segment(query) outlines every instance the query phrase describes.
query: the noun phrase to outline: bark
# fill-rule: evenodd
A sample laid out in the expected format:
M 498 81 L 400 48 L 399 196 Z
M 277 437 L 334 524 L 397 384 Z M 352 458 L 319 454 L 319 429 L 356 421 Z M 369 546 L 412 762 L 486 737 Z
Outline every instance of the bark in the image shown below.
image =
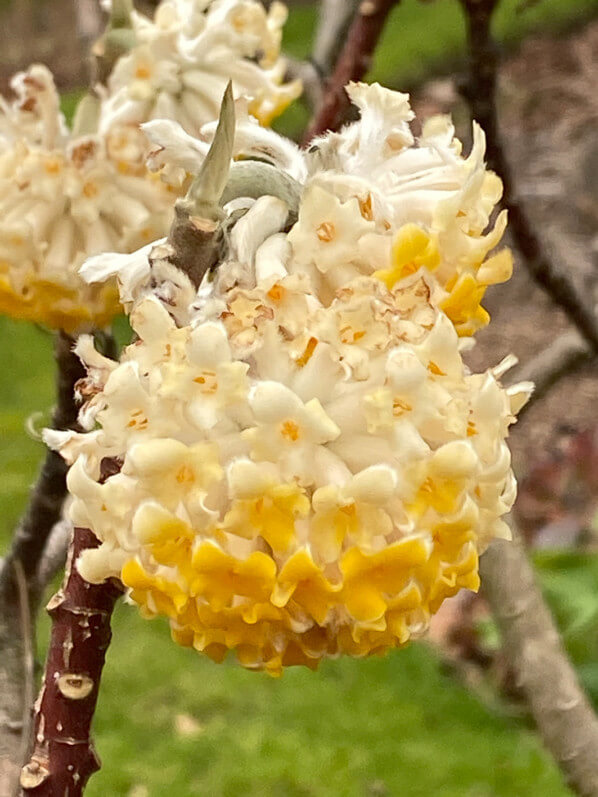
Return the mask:
M 122 586 L 112 580 L 96 586 L 85 582 L 77 571 L 76 562 L 83 550 L 99 546 L 99 541 L 89 529 L 75 528 L 63 586 L 47 606 L 53 624 L 43 683 L 35 711 L 34 749 L 30 759 L 21 771 L 20 782 L 23 794 L 38 797 L 80 797 L 89 778 L 99 768 L 100 764 L 91 739 L 91 729 L 106 653 L 111 637 L 110 620 L 117 599 L 122 593 Z
M 568 658 L 553 619 L 535 582 L 533 570 L 519 539 L 516 535 L 512 542 L 496 541 L 480 559 L 482 589 L 500 628 L 507 660 L 526 699 L 544 742 L 564 774 L 569 785 L 576 793 L 585 797 L 596 797 L 598 793 L 598 721 Z
M 304 143 L 308 144 L 312 139 L 328 130 L 336 130 L 342 123 L 350 103 L 344 87 L 350 82 L 363 79 L 370 67 L 374 51 L 384 28 L 389 12 L 398 4 L 398 0 L 362 0 L 347 34 L 347 38 L 335 68 L 327 83 L 323 102 L 319 111 L 306 133 Z

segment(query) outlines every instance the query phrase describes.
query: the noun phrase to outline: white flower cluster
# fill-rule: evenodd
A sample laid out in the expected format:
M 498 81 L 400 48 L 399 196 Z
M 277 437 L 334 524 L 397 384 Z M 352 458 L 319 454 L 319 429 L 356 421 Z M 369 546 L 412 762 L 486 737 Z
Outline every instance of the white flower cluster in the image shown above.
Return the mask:
M 253 96 L 252 109 L 265 123 L 277 115 L 301 91 L 298 83 L 282 84 L 284 64 L 279 57 L 280 38 L 286 12 L 282 4 L 273 3 L 268 14 L 257 0 L 162 0 L 152 21 L 133 11 L 132 22 L 136 45 L 116 61 L 106 87 L 95 86 L 99 98 L 85 97 L 78 109 L 73 132 L 69 131 L 59 107 L 59 98 L 50 72 L 39 64 L 13 78 L 14 102 L 0 101 L 0 312 L 73 332 L 92 326 L 104 326 L 121 310 L 114 283 L 91 288 L 81 280 L 77 271 L 85 258 L 104 251 L 129 252 L 166 234 L 170 226 L 172 206 L 186 175 L 179 175 L 176 186 L 147 171 L 148 142 L 138 125 L 156 117 L 180 122 L 193 133 L 216 115 L 226 82 L 232 77 L 237 91 Z
M 287 17 L 286 6 L 274 1 L 267 12 L 258 0 L 162 0 L 152 20 L 138 13 L 131 15 L 137 44 L 115 66 L 108 83 L 109 97 L 106 112 L 106 124 L 139 123 L 154 119 L 175 119 L 187 132 L 197 135 L 205 122 L 217 116 L 224 90 L 231 79 L 236 94 L 251 97 L 251 112 L 264 124 L 270 124 L 302 90 L 299 82 L 283 83 L 286 64 L 280 56 L 282 29 Z
M 307 152 L 270 130 L 262 129 L 241 105 L 235 141 L 235 157 L 260 159 L 270 163 L 298 182 L 303 190 L 298 222 L 288 237 L 295 253 L 291 268 L 309 274 L 315 289 L 326 302 L 350 279 L 375 272 L 388 286 L 423 267 L 434 274 L 437 287 L 444 292 L 435 302 L 453 321 L 460 335 L 467 336 L 488 323 L 489 317 L 480 304 L 487 286 L 510 278 L 513 258 L 507 249 L 488 259 L 487 255 L 500 242 L 506 226 L 506 211 L 500 212 L 492 229 L 487 230 L 493 209 L 503 193 L 500 179 L 484 165 L 485 138 L 482 130 L 474 123 L 472 152 L 465 159 L 449 116 L 436 116 L 424 122 L 422 134 L 416 142 L 408 126 L 413 117 L 407 95 L 375 85 L 350 84 L 346 90 L 361 114 L 359 122 L 315 140 Z M 198 169 L 208 145 L 190 139 L 174 123 L 152 122 L 143 127 L 158 146 L 152 167 L 179 167 L 188 171 Z M 202 133 L 209 140 L 215 129 L 214 123 L 204 126 Z
M 92 528 L 102 544 L 83 555 L 78 567 L 89 581 L 120 577 L 146 616 L 168 615 L 174 638 L 219 660 L 232 648 L 244 666 L 277 674 L 290 663 L 315 666 L 321 658 L 340 654 L 367 655 L 400 645 L 423 633 L 442 601 L 462 588 L 478 589 L 478 555 L 493 538 L 509 536 L 502 517 L 511 507 L 516 492 L 505 435 L 530 392 L 529 383 L 504 390 L 498 381 L 511 359 L 483 374 L 471 374 L 462 361 L 464 320 L 442 310 L 463 278 L 485 287 L 500 255 L 481 265 L 497 234 L 483 235 L 498 188 L 496 178 L 484 172 L 481 134 L 469 159 L 461 159 L 448 120 L 431 122 L 417 148 L 406 125 L 411 115 L 405 96 L 375 86 L 350 88 L 363 113 L 360 121 L 319 141 L 309 157 L 245 119 L 239 124 L 237 150 L 267 158 L 305 185 L 297 209 L 272 195 L 244 202 L 245 214 L 231 230 L 228 257 L 202 285 L 192 306 L 194 291 L 182 273 L 175 279 L 158 250 L 129 258 L 99 259 L 87 265 L 88 277 L 120 270 L 121 285 L 132 305 L 131 322 L 139 338 L 116 363 L 100 356 L 86 337 L 77 348 L 88 369 L 82 422 L 89 431 L 46 434 L 72 465 L 68 477 L 74 523 Z M 176 153 L 173 132 L 161 155 L 174 163 L 190 154 L 188 139 Z M 289 210 L 298 219 L 287 232 Z
M 86 256 L 110 250 L 131 251 L 163 234 L 168 224 L 173 196 L 158 179 L 149 179 L 145 165 L 141 132 L 133 128 L 125 129 L 108 141 L 96 134 L 70 134 L 59 107 L 59 99 L 51 74 L 44 66 L 37 65 L 13 78 L 14 102 L 0 104 L 0 312 L 44 323 L 71 332 L 92 321 L 101 326 L 107 323 L 119 309 L 118 296 L 114 286 L 89 287 L 80 280 L 78 269 Z M 126 161 L 118 150 L 127 149 Z

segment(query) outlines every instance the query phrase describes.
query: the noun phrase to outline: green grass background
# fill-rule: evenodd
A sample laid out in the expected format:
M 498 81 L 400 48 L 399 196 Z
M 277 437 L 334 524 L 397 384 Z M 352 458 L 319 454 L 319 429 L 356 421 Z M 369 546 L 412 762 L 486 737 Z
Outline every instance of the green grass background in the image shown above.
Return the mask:
M 421 643 L 381 659 L 326 662 L 318 673 L 291 669 L 279 680 L 241 670 L 232 664 L 216 665 L 171 643 L 165 623 L 143 621 L 131 606 L 120 605 L 114 619 L 114 640 L 109 652 L 95 724 L 95 736 L 104 767 L 87 788 L 89 796 L 158 797 L 162 795 L 225 797 L 428 797 L 563 797 L 569 794 L 528 721 L 510 715 L 497 698 L 485 704 L 460 684 L 433 651 Z M 54 394 L 50 335 L 30 325 L 0 318 L 0 433 L 0 550 L 5 548 L 44 452 L 34 433 L 49 417 Z M 443 72 L 463 61 L 464 30 L 457 3 L 451 0 L 422 4 L 414 0 L 405 0 L 393 14 L 374 63 L 373 78 L 407 89 L 429 74 Z M 595 557 L 572 554 L 545 554 L 537 559 L 538 570 L 586 687 L 598 698 L 598 566 Z M 504 0 L 497 16 L 496 33 L 510 47 L 534 28 L 560 28 L 598 11 L 598 0 L 544 0 L 519 13 L 519 0 Z M 315 19 L 312 7 L 293 8 L 286 33 L 286 50 L 299 57 L 306 54 Z M 305 115 L 298 109 L 288 112 L 281 126 L 296 133 Z M 48 639 L 48 620 L 40 619 L 40 640 Z

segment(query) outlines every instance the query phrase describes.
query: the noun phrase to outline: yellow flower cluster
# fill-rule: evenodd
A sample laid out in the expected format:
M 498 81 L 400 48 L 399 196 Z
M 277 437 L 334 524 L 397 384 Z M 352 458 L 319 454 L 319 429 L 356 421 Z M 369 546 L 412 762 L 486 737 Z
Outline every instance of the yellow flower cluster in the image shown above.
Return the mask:
M 510 534 L 502 518 L 514 503 L 516 487 L 505 437 L 532 387 L 527 383 L 504 389 L 499 380 L 513 358 L 482 374 L 471 373 L 462 360 L 465 336 L 486 320 L 479 304 L 484 287 L 508 275 L 509 255 L 485 258 L 501 236 L 504 218 L 490 234 L 484 232 L 496 194 L 496 180 L 482 168 L 479 135 L 474 156 L 462 161 L 446 122 L 434 140 L 413 148 L 406 122 L 410 113 L 404 97 L 375 87 L 350 89 L 362 106 L 362 121 L 319 141 L 309 156 L 252 123 L 241 122 L 236 134 L 246 155 L 258 150 L 304 187 L 290 231 L 288 202 L 273 196 L 233 201 L 224 211 L 237 216 L 228 230 L 224 260 L 196 292 L 184 273 L 164 260 L 164 247 L 130 256 L 97 258 L 86 265 L 87 279 L 118 273 L 138 338 L 115 363 L 97 354 L 89 338 L 81 338 L 77 350 L 88 371 L 81 422 L 89 431 L 46 434 L 71 465 L 68 479 L 73 523 L 93 529 L 102 545 L 84 553 L 77 566 L 89 582 L 120 577 L 144 616 L 168 616 L 174 640 L 220 660 L 233 649 L 243 666 L 277 675 L 291 663 L 315 667 L 325 656 L 378 654 L 423 634 L 444 599 L 479 584 L 478 557 L 492 539 Z M 176 167 L 194 151 L 186 136 Z M 164 158 L 177 149 L 177 134 L 171 130 Z
M 496 246 L 502 236 L 503 228 L 501 223 L 484 241 L 483 248 L 474 255 L 471 263 L 452 272 L 448 278 L 440 281 L 446 294 L 439 303 L 440 307 L 452 321 L 460 336 L 471 336 L 479 329 L 487 325 L 490 319 L 489 313 L 480 305 L 488 285 L 507 281 L 512 276 L 513 262 L 511 251 L 507 248 L 484 260 L 488 251 Z M 374 273 L 390 288 L 407 275 L 414 273 L 423 267 L 432 273 L 439 272 L 442 260 L 437 240 L 416 224 L 409 223 L 400 228 L 394 237 L 392 248 L 391 267 Z
M 177 327 L 161 304 L 151 296 L 138 304 L 130 319 L 140 339 L 126 350 L 119 365 L 103 359 L 84 341 L 79 345 L 96 392 L 86 412 L 102 427 L 86 434 L 67 433 L 59 437 L 64 455 L 74 462 L 69 474 L 73 522 L 93 528 L 103 545 L 82 557 L 78 568 L 90 582 L 119 576 L 145 616 L 169 616 L 174 639 L 220 660 L 233 649 L 244 666 L 279 674 L 284 666 L 302 663 L 314 668 L 322 658 L 346 653 L 361 657 L 399 646 L 424 632 L 442 601 L 462 588 L 478 589 L 478 554 L 492 538 L 509 533 L 500 518 L 514 501 L 515 487 L 504 437 L 515 412 L 527 395 L 525 386 L 504 392 L 492 372 L 471 376 L 461 361 L 457 335 L 447 318 L 430 303 L 430 286 L 417 274 L 390 290 L 372 276 L 349 284 L 327 308 L 320 304 L 305 281 L 293 274 L 250 289 L 232 288 L 196 326 Z M 119 462 L 107 478 L 102 478 L 105 462 Z

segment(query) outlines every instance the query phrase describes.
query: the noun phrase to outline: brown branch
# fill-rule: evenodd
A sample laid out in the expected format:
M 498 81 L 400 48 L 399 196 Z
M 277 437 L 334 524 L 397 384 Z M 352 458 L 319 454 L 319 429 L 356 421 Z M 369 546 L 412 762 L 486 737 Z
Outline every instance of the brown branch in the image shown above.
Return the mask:
M 63 587 L 51 600 L 47 607 L 53 623 L 43 685 L 36 704 L 34 746 L 30 760 L 22 769 L 20 781 L 24 795 L 39 797 L 80 797 L 89 778 L 101 765 L 92 744 L 90 733 L 106 653 L 111 637 L 110 620 L 117 599 L 122 593 L 121 585 L 112 580 L 99 585 L 88 584 L 78 573 L 76 562 L 82 551 L 99 546 L 99 541 L 89 529 L 75 528 Z
M 400 0 L 362 0 L 348 32 L 346 42 L 333 72 L 327 83 L 323 103 L 305 136 L 304 143 L 308 144 L 314 137 L 328 130 L 336 130 L 342 122 L 349 105 L 345 87 L 349 82 L 362 80 L 370 67 L 373 54 L 389 13 Z
M 598 320 L 592 308 L 588 306 L 565 271 L 557 268 L 550 260 L 517 194 L 509 165 L 504 151 L 499 128 L 496 101 L 497 72 L 499 59 L 497 48 L 491 33 L 491 22 L 498 0 L 460 0 L 465 13 L 469 50 L 469 69 L 467 82 L 462 91 L 470 106 L 472 115 L 485 131 L 487 144 L 487 160 L 489 165 L 501 178 L 504 186 L 503 205 L 509 212 L 509 228 L 517 247 L 523 256 L 525 265 L 536 282 L 565 313 L 594 352 L 598 353 Z
M 480 560 L 482 588 L 501 631 L 504 648 L 518 684 L 525 696 L 545 745 L 558 763 L 570 786 L 576 793 L 585 797 L 596 797 L 598 793 L 598 721 L 569 661 L 553 619 L 534 580 L 533 570 L 520 540 L 514 531 L 515 539 L 511 542 L 500 541 L 494 542 Z

